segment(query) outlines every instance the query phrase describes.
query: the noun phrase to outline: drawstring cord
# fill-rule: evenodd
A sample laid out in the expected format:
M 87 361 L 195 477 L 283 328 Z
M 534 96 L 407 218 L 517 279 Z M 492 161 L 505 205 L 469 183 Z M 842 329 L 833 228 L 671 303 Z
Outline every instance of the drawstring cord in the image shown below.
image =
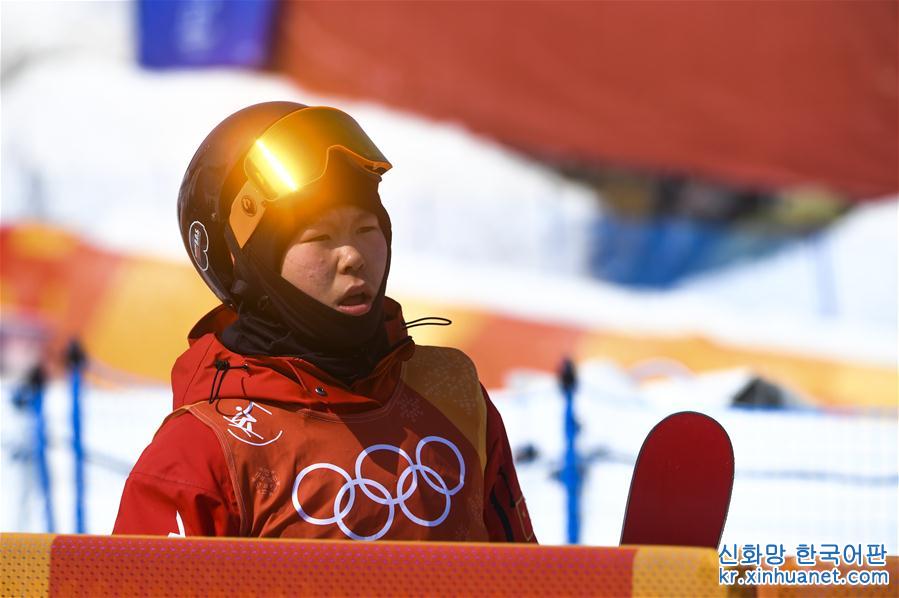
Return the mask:
M 452 321 L 448 318 L 436 316 L 425 316 L 408 322 L 404 322 L 404 327 L 408 332 L 408 330 L 417 326 L 425 326 L 429 325 L 438 326 L 448 326 L 452 324 Z M 412 337 L 407 334 L 407 336 L 390 346 L 389 352 L 393 352 L 405 344 L 412 342 Z
M 250 367 L 246 364 L 235 366 L 224 360 L 215 360 L 214 364 L 216 371 L 213 380 L 210 392 L 209 403 L 212 404 L 218 397 L 227 372 L 233 369 L 243 369 L 248 372 Z
M 451 320 L 447 318 L 435 316 L 425 316 L 427 317 L 418 318 L 409 322 L 405 322 L 404 326 L 407 330 L 414 327 L 427 325 L 444 326 L 448 326 L 452 324 Z

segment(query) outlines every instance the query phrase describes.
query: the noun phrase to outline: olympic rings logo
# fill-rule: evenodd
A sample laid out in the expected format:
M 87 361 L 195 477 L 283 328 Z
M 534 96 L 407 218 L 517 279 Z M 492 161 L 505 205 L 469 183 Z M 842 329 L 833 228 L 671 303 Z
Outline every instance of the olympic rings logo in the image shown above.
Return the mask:
M 292 491 L 293 504 L 300 517 L 308 523 L 322 526 L 336 523 L 342 532 L 350 539 L 368 541 L 378 540 L 389 531 L 393 523 L 397 504 L 408 519 L 422 527 L 436 527 L 446 519 L 451 509 L 451 497 L 458 493 L 464 485 L 465 463 L 459 450 L 452 442 L 437 436 L 429 436 L 420 440 L 416 448 L 414 461 L 402 448 L 387 444 L 375 444 L 363 450 L 356 459 L 354 479 L 344 469 L 329 463 L 318 463 L 305 467 L 296 477 Z M 314 517 L 305 512 L 296 496 L 300 485 L 306 474 L 319 469 L 334 471 L 344 478 L 345 482 L 336 494 L 333 504 L 334 516 L 325 518 Z M 358 487 L 366 496 L 376 503 L 389 507 L 387 521 L 379 531 L 369 536 L 362 536 L 349 529 L 344 520 L 354 504 Z M 361 476 L 362 465 L 365 458 L 373 453 L 384 450 L 396 453 L 409 463 L 397 480 L 395 498 L 385 486 L 374 480 Z M 459 462 L 459 483 L 451 489 L 438 472 L 426 465 L 421 464 L 421 454 L 424 447 L 431 442 L 442 443 L 452 450 Z M 437 518 L 430 520 L 419 517 L 410 511 L 405 501 L 412 496 L 419 484 L 419 473 L 427 485 L 445 497 L 444 510 Z M 343 507 L 339 506 L 348 494 L 348 499 Z

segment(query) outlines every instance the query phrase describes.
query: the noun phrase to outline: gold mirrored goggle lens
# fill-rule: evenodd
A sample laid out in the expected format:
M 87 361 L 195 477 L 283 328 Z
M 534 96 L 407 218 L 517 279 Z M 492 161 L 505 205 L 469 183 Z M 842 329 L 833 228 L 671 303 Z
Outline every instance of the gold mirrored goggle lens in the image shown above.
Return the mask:
M 337 109 L 326 107 L 311 107 L 294 112 L 276 122 L 255 141 L 244 160 L 243 168 L 248 180 L 232 202 L 230 224 L 240 247 L 244 246 L 261 218 L 267 202 L 274 202 L 292 195 L 325 174 L 331 148 L 338 149 L 350 155 L 364 167 L 381 175 L 392 166 L 353 118 Z
M 387 160 L 361 128 L 350 116 L 336 109 L 324 107 L 314 107 L 300 110 L 285 117 L 274 124 L 257 139 L 245 158 L 244 169 L 248 178 L 256 184 L 270 202 L 293 193 L 322 176 L 326 169 L 329 150 L 333 147 L 337 147 L 352 155 L 364 166 L 378 173 L 386 172 L 391 166 Z

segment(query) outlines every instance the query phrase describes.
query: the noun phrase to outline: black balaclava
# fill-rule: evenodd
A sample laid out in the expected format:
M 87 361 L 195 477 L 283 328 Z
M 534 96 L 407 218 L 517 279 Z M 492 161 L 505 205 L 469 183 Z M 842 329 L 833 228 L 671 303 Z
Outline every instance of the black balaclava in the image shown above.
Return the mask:
M 326 174 L 294 196 L 270 204 L 243 250 L 237 253 L 234 266 L 236 289 L 239 293 L 238 320 L 224 331 L 221 341 L 231 350 L 244 355 L 292 356 L 302 358 L 330 374 L 348 386 L 369 374 L 378 362 L 390 349 L 384 325 L 384 298 L 391 257 L 391 222 L 378 194 L 379 175 L 364 169 L 342 151 L 331 150 Z M 351 316 L 325 305 L 295 287 L 280 275 L 281 266 L 289 241 L 300 227 L 310 222 L 324 210 L 338 205 L 353 205 L 376 215 L 386 240 L 388 249 L 385 273 L 369 312 L 361 316 Z

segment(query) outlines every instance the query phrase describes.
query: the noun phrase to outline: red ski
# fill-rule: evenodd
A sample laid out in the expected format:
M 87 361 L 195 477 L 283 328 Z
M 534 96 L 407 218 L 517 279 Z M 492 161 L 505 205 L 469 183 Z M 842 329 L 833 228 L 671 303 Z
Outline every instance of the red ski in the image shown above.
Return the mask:
M 711 417 L 695 412 L 680 412 L 666 417 L 653 428 L 644 442 L 637 459 L 629 494 L 620 544 L 669 545 L 718 548 L 729 508 L 734 475 L 734 456 L 729 436 L 721 425 Z

